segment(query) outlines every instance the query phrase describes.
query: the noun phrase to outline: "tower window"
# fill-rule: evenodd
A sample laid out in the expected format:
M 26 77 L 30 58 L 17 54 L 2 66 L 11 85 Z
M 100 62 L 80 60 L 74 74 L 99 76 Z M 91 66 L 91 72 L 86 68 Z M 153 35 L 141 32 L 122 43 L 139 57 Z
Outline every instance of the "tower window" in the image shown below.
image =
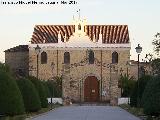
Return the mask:
M 65 52 L 64 55 L 64 63 L 66 64 L 70 64 L 70 53 L 69 52 Z
M 112 63 L 118 63 L 118 53 L 117 52 L 113 52 L 112 55 Z
M 89 64 L 94 64 L 94 53 L 91 49 L 89 52 Z
M 41 64 L 46 64 L 47 62 L 47 53 L 43 51 L 41 54 Z

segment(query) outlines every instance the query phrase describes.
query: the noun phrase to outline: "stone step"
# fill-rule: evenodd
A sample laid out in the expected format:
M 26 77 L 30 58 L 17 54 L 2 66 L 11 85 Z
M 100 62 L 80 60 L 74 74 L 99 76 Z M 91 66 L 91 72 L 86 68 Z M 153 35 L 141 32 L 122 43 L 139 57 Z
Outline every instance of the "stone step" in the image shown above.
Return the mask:
M 82 103 L 75 103 L 71 105 L 76 106 L 110 106 L 110 104 L 108 103 L 104 103 L 92 102 L 93 103 L 88 102 L 84 102 Z

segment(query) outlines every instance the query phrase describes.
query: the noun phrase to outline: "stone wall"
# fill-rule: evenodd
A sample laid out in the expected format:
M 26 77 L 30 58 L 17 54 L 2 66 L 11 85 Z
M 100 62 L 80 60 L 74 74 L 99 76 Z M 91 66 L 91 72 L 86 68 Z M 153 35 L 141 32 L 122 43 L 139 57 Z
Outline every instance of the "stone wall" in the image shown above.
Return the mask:
M 122 72 L 127 72 L 127 68 L 126 64 L 129 59 L 130 53 L 130 49 L 125 49 L 117 48 L 116 51 L 118 53 L 119 57 L 118 64 L 114 65 L 111 65 L 111 70 L 110 68 L 110 64 L 112 61 L 112 54 L 115 50 L 116 49 L 108 50 L 94 50 L 93 48 L 95 60 L 94 64 L 89 64 L 88 61 L 88 50 L 86 49 L 79 50 L 73 49 L 59 49 L 59 50 L 52 48 L 54 49 L 43 48 L 41 52 L 43 51 L 47 52 L 48 58 L 47 64 L 41 64 L 40 57 L 40 53 L 39 55 L 39 59 L 38 63 L 39 69 L 39 75 L 38 77 L 43 80 L 46 80 L 51 79 L 55 76 L 63 76 L 63 80 L 62 84 L 63 88 L 63 97 L 69 97 L 74 100 L 79 102 L 80 98 L 80 93 L 82 96 L 82 102 L 84 99 L 84 83 L 85 79 L 89 76 L 95 76 L 100 82 L 102 78 L 102 88 L 101 85 L 98 87 L 103 89 L 101 90 L 100 88 L 100 93 L 104 93 L 102 96 L 102 100 L 105 101 L 112 99 L 117 99 L 119 95 L 118 96 L 119 91 L 118 86 L 118 81 L 120 73 L 120 71 L 121 67 L 124 71 Z M 29 53 L 29 74 L 33 76 L 36 76 L 37 72 L 37 57 L 35 52 L 34 49 L 30 48 Z M 70 53 L 70 64 L 68 65 L 64 65 L 64 52 L 67 52 L 66 51 Z M 101 62 L 101 51 L 102 53 L 102 65 Z M 102 67 L 102 72 L 101 70 Z
M 23 76 L 27 76 L 29 72 L 28 70 L 29 64 L 29 60 L 28 62 L 29 58 L 29 52 L 27 51 L 21 51 L 17 52 L 5 52 L 5 64 L 9 65 L 10 68 L 12 72 Z

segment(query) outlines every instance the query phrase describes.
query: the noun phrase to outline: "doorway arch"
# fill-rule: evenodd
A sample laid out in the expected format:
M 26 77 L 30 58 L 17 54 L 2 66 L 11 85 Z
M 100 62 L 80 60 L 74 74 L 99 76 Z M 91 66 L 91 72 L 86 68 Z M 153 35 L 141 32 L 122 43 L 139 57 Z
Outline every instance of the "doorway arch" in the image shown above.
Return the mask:
M 98 102 L 99 100 L 99 83 L 98 79 L 94 76 L 89 76 L 85 79 L 84 84 L 84 101 L 87 102 Z

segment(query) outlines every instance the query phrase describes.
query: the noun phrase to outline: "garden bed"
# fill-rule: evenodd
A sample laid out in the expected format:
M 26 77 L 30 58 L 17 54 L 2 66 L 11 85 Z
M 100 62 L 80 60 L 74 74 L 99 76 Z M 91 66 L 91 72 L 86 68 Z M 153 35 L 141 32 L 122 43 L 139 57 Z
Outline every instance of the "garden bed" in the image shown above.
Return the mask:
M 37 115 L 42 114 L 51 110 L 51 106 L 47 107 L 49 108 L 43 108 L 37 112 L 25 113 L 27 114 L 13 116 L 0 116 L 0 120 L 24 120 L 28 118 L 31 118 Z M 53 105 L 53 109 L 54 109 L 61 106 L 63 105 L 55 104 Z
M 143 108 L 140 108 L 130 107 L 130 105 L 126 104 L 121 104 L 123 105 L 119 105 L 119 106 L 132 114 L 133 114 L 143 120 L 160 120 L 160 116 L 158 117 L 152 116 L 148 116 L 143 113 Z

